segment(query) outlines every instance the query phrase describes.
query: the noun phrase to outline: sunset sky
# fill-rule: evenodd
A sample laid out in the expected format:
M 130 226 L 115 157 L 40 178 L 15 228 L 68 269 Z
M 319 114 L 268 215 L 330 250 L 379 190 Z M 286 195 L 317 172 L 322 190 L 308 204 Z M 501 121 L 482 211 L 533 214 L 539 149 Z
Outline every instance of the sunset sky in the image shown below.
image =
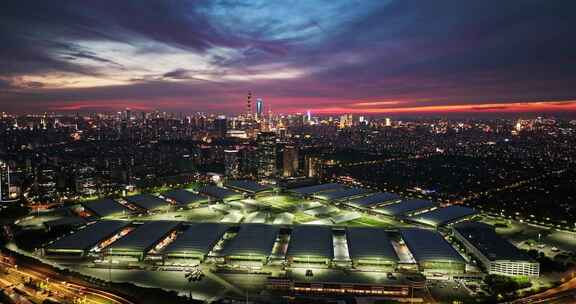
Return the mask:
M 248 90 L 265 100 L 266 111 L 285 112 L 339 113 L 344 112 L 373 114 L 473 112 L 501 113 L 520 112 L 576 112 L 576 1 L 520 0 L 451 0 L 443 1 L 409 0 L 214 0 L 210 1 L 160 0 L 4 0 L 0 6 L 0 110 L 13 112 L 70 111 L 78 112 L 119 110 L 128 107 L 137 110 L 158 110 L 178 112 L 207 112 L 233 114 L 244 110 L 244 101 Z

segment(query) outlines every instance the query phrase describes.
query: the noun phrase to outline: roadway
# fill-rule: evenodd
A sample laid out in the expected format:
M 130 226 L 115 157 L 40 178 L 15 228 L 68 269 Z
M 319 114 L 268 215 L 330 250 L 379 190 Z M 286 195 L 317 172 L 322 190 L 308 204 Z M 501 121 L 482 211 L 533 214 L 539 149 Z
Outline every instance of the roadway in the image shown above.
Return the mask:
M 5 290 L 10 290 L 12 294 L 20 294 L 36 303 L 40 303 L 48 298 L 55 299 L 59 302 L 64 303 L 103 304 L 134 304 L 134 303 L 122 297 L 109 292 L 81 284 L 77 282 L 69 282 L 64 280 L 57 274 L 40 269 L 36 269 L 31 266 L 22 264 L 14 265 L 0 258 L 0 265 L 2 269 L 0 273 L 0 286 Z M 40 289 L 24 284 L 28 281 L 33 281 L 34 285 L 38 284 L 42 286 Z
M 576 303 L 576 277 L 573 278 L 557 287 L 549 289 L 543 292 L 537 294 L 513 301 L 512 304 L 518 304 L 551 303 Z

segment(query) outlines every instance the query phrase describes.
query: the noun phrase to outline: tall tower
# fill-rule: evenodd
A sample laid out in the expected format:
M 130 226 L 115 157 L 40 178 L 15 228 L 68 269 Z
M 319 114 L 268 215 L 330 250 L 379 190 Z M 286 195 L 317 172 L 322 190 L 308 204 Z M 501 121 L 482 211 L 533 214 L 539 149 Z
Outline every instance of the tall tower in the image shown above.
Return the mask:
M 0 160 L 0 202 L 7 201 L 11 200 L 11 194 L 10 189 L 11 191 L 10 171 L 9 164 Z
M 223 115 L 219 115 L 214 121 L 214 128 L 219 138 L 225 138 L 227 134 L 228 124 L 227 117 Z
M 271 132 L 261 132 L 257 138 L 257 159 L 258 165 L 257 169 L 258 177 L 263 178 L 274 177 L 276 174 L 276 135 Z
M 225 162 L 225 177 L 228 178 L 237 178 L 239 175 L 239 151 L 236 149 L 232 149 L 230 150 L 224 150 Z
M 283 177 L 289 177 L 296 176 L 298 171 L 299 167 L 298 148 L 293 145 L 285 145 L 283 153 Z
M 252 114 L 252 92 L 248 92 L 247 99 L 247 113 L 246 113 L 248 118 L 251 118 Z
M 263 113 L 263 99 L 261 98 L 257 98 L 256 101 L 256 118 L 260 120 L 262 119 Z

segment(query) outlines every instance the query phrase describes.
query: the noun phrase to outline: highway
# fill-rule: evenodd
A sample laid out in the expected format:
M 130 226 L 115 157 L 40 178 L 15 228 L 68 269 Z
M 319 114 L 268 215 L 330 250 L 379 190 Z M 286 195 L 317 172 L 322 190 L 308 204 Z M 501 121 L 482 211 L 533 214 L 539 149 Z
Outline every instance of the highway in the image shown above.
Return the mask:
M 20 296 L 24 295 L 27 299 L 37 303 L 40 303 L 48 298 L 61 303 L 86 304 L 134 304 L 134 303 L 122 297 L 106 291 L 72 282 L 63 281 L 56 275 L 24 265 L 14 265 L 8 262 L 4 259 L 0 259 L 0 265 L 2 269 L 0 273 L 0 287 L 4 290 L 10 290 L 9 295 Z M 31 285 L 41 285 L 43 288 L 36 288 Z M 34 284 L 24 284 L 30 281 L 34 282 Z M 23 300 L 22 303 L 27 303 Z
M 568 281 L 557 287 L 549 289 L 543 292 L 527 297 L 513 301 L 512 304 L 518 304 L 551 303 L 576 303 L 576 276 Z

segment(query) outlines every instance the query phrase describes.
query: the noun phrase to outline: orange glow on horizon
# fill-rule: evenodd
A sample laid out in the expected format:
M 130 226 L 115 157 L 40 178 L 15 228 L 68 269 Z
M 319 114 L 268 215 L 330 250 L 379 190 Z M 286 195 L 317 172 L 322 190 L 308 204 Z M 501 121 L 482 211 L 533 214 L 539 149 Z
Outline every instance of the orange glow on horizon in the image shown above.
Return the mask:
M 567 100 L 565 101 L 548 101 L 526 102 L 497 103 L 462 105 L 450 105 L 428 106 L 406 107 L 374 108 L 354 108 L 354 106 L 362 106 L 369 103 L 361 103 L 355 104 L 349 108 L 345 107 L 336 107 L 317 109 L 311 110 L 316 113 L 352 113 L 365 114 L 396 113 L 400 114 L 405 113 L 469 113 L 476 112 L 489 113 L 532 112 L 549 112 L 576 111 L 576 100 Z
M 286 99 L 279 98 L 271 102 L 279 113 L 301 113 L 308 110 L 315 114 L 337 114 L 341 113 L 374 114 L 446 113 L 512 113 L 517 112 L 521 113 L 540 112 L 576 112 L 576 100 L 550 101 L 533 101 L 498 103 L 474 104 L 419 106 L 402 106 L 403 101 L 408 103 L 412 101 L 393 100 L 389 101 L 362 101 L 347 103 L 343 100 L 333 101 L 343 106 L 330 106 L 322 107 L 324 99 L 311 98 L 305 99 L 301 103 L 320 104 L 319 108 L 307 108 L 298 104 L 291 103 Z M 89 101 L 58 105 L 54 104 L 49 110 L 56 111 L 66 111 L 107 110 L 114 111 L 128 108 L 142 111 L 165 110 L 181 110 L 187 108 L 201 108 L 205 111 L 212 112 L 238 112 L 228 107 L 215 104 L 199 104 L 186 100 L 173 99 L 153 101 L 147 103 L 129 100 Z M 191 111 L 198 111 L 198 109 L 191 109 Z

